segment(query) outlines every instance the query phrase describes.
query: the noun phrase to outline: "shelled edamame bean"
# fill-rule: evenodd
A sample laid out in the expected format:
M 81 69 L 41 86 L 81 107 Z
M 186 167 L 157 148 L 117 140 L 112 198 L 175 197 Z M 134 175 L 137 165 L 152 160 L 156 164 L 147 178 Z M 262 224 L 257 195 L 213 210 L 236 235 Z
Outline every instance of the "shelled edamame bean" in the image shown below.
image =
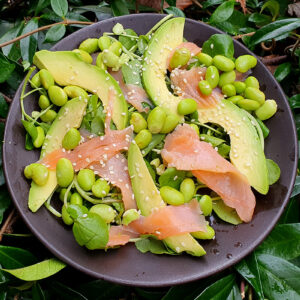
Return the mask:
M 184 66 L 187 64 L 191 57 L 191 55 L 190 51 L 186 48 L 182 47 L 183 48 L 176 49 L 170 61 L 170 67 L 173 69 L 183 66 Z
M 93 171 L 89 169 L 83 169 L 81 170 L 80 170 L 77 176 L 77 180 L 80 187 L 85 191 L 89 191 L 91 190 L 93 185 L 95 182 L 95 175 Z
M 160 194 L 162 198 L 166 203 L 171 205 L 175 205 L 175 206 L 184 204 L 185 200 L 184 196 L 182 193 L 175 189 L 171 187 L 167 186 L 164 186 L 160 188 Z
M 197 107 L 197 103 L 194 99 L 188 98 L 180 101 L 177 107 L 177 110 L 180 115 L 187 115 L 192 113 L 196 111 L 198 106 Z

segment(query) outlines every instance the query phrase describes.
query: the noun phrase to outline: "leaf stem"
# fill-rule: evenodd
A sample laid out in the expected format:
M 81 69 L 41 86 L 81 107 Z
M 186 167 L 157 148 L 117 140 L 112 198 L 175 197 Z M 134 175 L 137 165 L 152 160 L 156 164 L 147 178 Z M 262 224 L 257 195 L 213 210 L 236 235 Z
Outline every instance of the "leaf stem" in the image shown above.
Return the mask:
M 3 235 L 10 227 L 15 219 L 15 211 L 16 213 L 15 207 L 10 213 L 7 218 L 2 227 L 0 231 L 0 242 L 1 242 Z
M 16 42 L 22 39 L 32 35 L 38 32 L 43 31 L 49 29 L 54 26 L 62 24 L 67 26 L 68 25 L 78 24 L 81 25 L 89 25 L 94 24 L 94 22 L 78 21 L 73 21 L 65 19 L 63 21 L 47 25 L 40 27 L 34 30 L 24 34 L 4 43 L 0 44 L 0 48 L 1 48 Z

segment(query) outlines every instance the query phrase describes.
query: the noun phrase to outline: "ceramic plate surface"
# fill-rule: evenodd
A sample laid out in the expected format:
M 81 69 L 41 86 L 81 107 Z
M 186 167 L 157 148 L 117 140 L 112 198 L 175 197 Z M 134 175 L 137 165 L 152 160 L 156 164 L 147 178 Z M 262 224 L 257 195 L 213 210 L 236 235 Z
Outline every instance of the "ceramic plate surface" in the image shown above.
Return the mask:
M 270 128 L 270 136 L 266 139 L 265 152 L 267 157 L 272 159 L 278 163 L 281 169 L 281 179 L 271 187 L 267 196 L 257 195 L 257 204 L 252 222 L 235 226 L 227 224 L 218 220 L 213 220 L 217 239 L 202 243 L 207 252 L 206 256 L 198 258 L 187 255 L 173 256 L 146 254 L 142 254 L 132 245 L 127 245 L 118 249 L 107 251 L 89 251 L 77 244 L 74 238 L 70 227 L 65 226 L 43 207 L 36 213 L 30 212 L 27 206 L 29 187 L 29 181 L 24 178 L 23 171 L 25 166 L 38 160 L 40 151 L 26 151 L 24 147 L 25 133 L 21 123 L 21 114 L 19 100 L 22 84 L 19 88 L 11 105 L 6 125 L 3 151 L 4 171 L 9 190 L 15 205 L 27 225 L 43 244 L 58 258 L 77 269 L 95 277 L 127 285 L 155 287 L 180 284 L 209 276 L 222 270 L 236 263 L 252 251 L 259 245 L 275 225 L 287 204 L 293 186 L 297 165 L 297 140 L 294 122 L 288 103 L 279 85 L 263 63 L 259 62 L 252 74 L 259 79 L 262 89 L 269 99 L 276 99 L 279 108 L 277 114 L 265 123 Z M 83 40 L 90 37 L 99 37 L 105 32 L 110 31 L 115 23 L 120 22 L 126 28 L 132 28 L 139 34 L 144 34 L 164 16 L 156 14 L 138 14 L 109 19 L 84 28 L 68 36 L 54 46 L 52 50 L 71 50 L 78 47 Z M 186 19 L 184 37 L 200 46 L 213 34 L 221 32 L 214 28 L 202 23 Z M 25 98 L 25 106 L 27 113 L 37 108 L 37 96 Z M 240 43 L 234 41 L 235 49 L 235 56 L 252 53 Z

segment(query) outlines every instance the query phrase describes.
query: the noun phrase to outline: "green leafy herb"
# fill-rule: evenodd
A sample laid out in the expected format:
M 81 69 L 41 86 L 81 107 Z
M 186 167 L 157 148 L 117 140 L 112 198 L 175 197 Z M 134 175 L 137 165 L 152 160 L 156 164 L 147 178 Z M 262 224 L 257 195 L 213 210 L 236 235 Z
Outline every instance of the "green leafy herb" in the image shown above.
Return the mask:
M 225 34 L 213 34 L 208 40 L 204 42 L 202 49 L 203 52 L 208 54 L 213 57 L 213 56 L 218 55 L 223 55 L 229 57 L 233 57 L 234 53 L 234 49 L 233 42 L 231 37 Z
M 6 272 L 7 272 L 16 277 L 22 280 L 27 281 L 33 281 L 38 280 L 49 277 L 50 276 L 58 272 L 63 269 L 66 265 L 60 261 L 56 259 L 52 258 L 26 267 L 15 269 L 1 269 Z
M 281 172 L 279 167 L 274 161 L 270 159 L 266 159 L 266 162 L 268 171 L 268 175 L 269 185 L 271 185 L 278 181 L 279 177 L 280 179 L 280 174 Z
M 135 245 L 138 250 L 143 253 L 150 252 L 156 254 L 162 254 L 177 255 L 177 253 L 167 248 L 163 242 L 153 237 L 150 236 L 146 238 L 143 238 L 135 242 Z
M 223 201 L 224 200 L 215 200 L 217 201 L 213 201 L 213 210 L 217 215 L 222 220 L 231 224 L 237 225 L 242 223 L 242 221 L 237 214 L 236 210 L 232 208 L 227 206 Z
M 124 82 L 127 84 L 133 84 L 142 87 L 141 78 L 140 71 L 141 73 L 141 64 L 139 60 L 132 60 L 127 63 L 128 64 L 123 64 L 122 67 L 122 73 L 124 78 Z
M 164 186 L 168 186 L 172 187 L 178 190 L 181 183 L 184 179 L 186 175 L 186 172 L 184 171 L 180 171 L 172 167 L 172 168 L 165 169 L 167 170 L 159 177 L 159 183 L 161 187 Z

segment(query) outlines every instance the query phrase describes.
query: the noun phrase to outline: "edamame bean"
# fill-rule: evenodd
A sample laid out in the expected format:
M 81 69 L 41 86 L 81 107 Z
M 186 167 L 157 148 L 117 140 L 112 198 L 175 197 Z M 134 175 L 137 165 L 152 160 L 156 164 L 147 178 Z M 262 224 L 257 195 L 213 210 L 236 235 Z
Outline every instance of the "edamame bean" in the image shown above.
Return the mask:
M 102 178 L 98 178 L 100 179 L 97 179 L 95 183 L 94 183 L 92 187 L 92 191 L 95 196 L 99 198 L 105 197 L 109 192 L 110 190 L 110 186 L 108 182 L 104 179 Z
M 160 132 L 165 134 L 168 133 L 169 133 L 174 130 L 177 125 L 178 125 L 179 121 L 178 117 L 176 115 L 172 114 L 169 115 L 168 114 L 164 123 L 163 127 Z
M 244 91 L 246 87 L 246 84 L 243 82 L 239 81 L 235 81 L 231 83 L 234 85 L 234 86 L 236 90 L 237 95 L 238 94 L 242 94 Z
M 66 188 L 62 188 L 60 191 L 59 196 L 59 198 L 63 203 L 64 201 L 65 194 L 67 190 Z M 71 192 L 69 192 L 67 197 L 67 201 L 69 202 L 71 198 L 72 194 L 71 196 Z
M 171 205 L 175 205 L 175 206 L 184 204 L 185 200 L 184 196 L 182 193 L 175 189 L 171 187 L 167 186 L 164 186 L 160 188 L 160 194 L 162 198 L 166 203 Z
M 159 158 L 156 158 L 154 159 L 150 162 L 150 165 L 154 166 L 156 169 L 161 163 Z
M 105 51 L 104 50 L 109 48 L 111 44 L 111 39 L 107 36 L 103 36 L 99 38 L 98 41 L 98 45 L 101 51 Z
M 124 32 L 124 28 L 122 24 L 118 23 L 117 23 L 113 26 L 112 31 L 115 35 L 123 34 L 122 33 Z
M 225 72 L 220 75 L 219 80 L 218 86 L 222 88 L 224 85 L 229 84 L 234 82 L 236 78 L 236 73 L 233 71 L 229 71 L 231 72 Z
M 105 65 L 109 67 L 114 68 L 118 66 L 119 66 L 119 57 L 112 52 L 108 50 L 104 50 L 104 52 L 102 54 L 102 60 Z
M 67 102 L 68 98 L 66 92 L 60 87 L 53 85 L 48 90 L 48 94 L 50 99 L 52 103 L 58 106 L 62 106 Z
M 71 161 L 65 158 L 61 158 L 57 163 L 56 168 L 56 175 L 57 181 L 59 186 L 64 187 L 68 187 L 71 183 L 74 177 L 74 170 Z
M 68 131 L 65 135 L 62 141 L 62 146 L 67 150 L 71 150 L 77 147 L 81 139 L 81 137 L 80 133 L 77 129 L 73 128 L 72 128 L 68 130 Z
M 208 81 L 204 80 L 203 80 L 199 82 L 198 85 L 200 92 L 204 95 L 210 95 L 212 92 L 212 88 L 209 83 Z
M 257 110 L 260 106 L 260 105 L 257 101 L 249 99 L 242 99 L 244 100 L 239 100 L 237 103 L 237 105 L 241 108 L 245 109 L 246 110 L 252 111 Z
M 33 88 L 37 88 L 41 86 L 41 81 L 40 76 L 38 71 L 31 79 L 31 87 Z
M 157 106 L 150 112 L 147 119 L 148 127 L 151 133 L 154 134 L 159 133 L 162 129 L 164 125 L 166 118 L 166 114 L 163 108 Z
M 85 51 L 90 54 L 96 52 L 98 49 L 98 39 L 96 38 L 88 38 L 81 43 L 79 47 L 79 50 L 81 50 Z
M 182 47 L 183 48 L 176 49 L 170 61 L 170 67 L 173 69 L 183 66 L 187 64 L 191 57 L 191 55 L 190 51 L 186 48 Z
M 82 60 L 86 62 L 87 63 L 91 64 L 93 61 L 93 59 L 91 55 L 87 52 L 83 50 L 79 49 L 76 49 L 72 50 L 72 51 L 79 54 Z
M 227 84 L 223 86 L 222 89 L 222 93 L 228 97 L 235 96 L 236 94 L 236 90 L 233 84 Z
M 133 113 L 132 114 L 130 120 L 130 124 L 133 125 L 134 129 L 134 132 L 138 133 L 142 130 L 147 128 L 147 122 L 144 118 L 140 113 L 135 112 Z
M 48 181 L 49 173 L 48 168 L 41 164 L 35 164 L 32 168 L 32 177 L 31 177 L 34 182 L 35 183 L 40 186 L 44 186 L 47 182 Z
M 251 87 L 259 89 L 259 82 L 254 76 L 251 76 L 247 77 L 245 81 L 244 81 L 246 85 L 246 87 Z
M 40 108 L 43 110 L 50 106 L 50 101 L 47 96 L 43 95 L 40 95 L 38 103 Z
M 210 85 L 212 89 L 216 87 L 218 85 L 219 81 L 219 73 L 218 69 L 214 66 L 209 66 L 206 71 L 205 78 L 205 79 Z
M 211 197 L 207 195 L 203 195 L 200 199 L 199 202 L 200 208 L 203 213 L 204 216 L 207 216 L 211 214 L 212 212 L 212 201 Z
M 35 166 L 39 164 L 35 163 L 32 163 L 32 164 L 26 166 L 24 170 L 24 174 L 27 179 L 31 179 L 32 177 L 32 171 Z
M 197 56 L 196 56 L 198 59 L 200 63 L 200 64 L 204 64 L 207 67 L 211 66 L 212 64 L 213 59 L 212 58 L 210 55 L 206 54 L 201 52 L 202 53 L 197 54 Z
M 64 86 L 64 90 L 68 97 L 72 99 L 74 98 L 81 97 L 82 100 L 87 99 L 88 99 L 88 95 L 86 91 L 83 89 L 77 86 L 70 85 L 65 87 Z
M 107 70 L 107 66 L 105 65 L 103 61 L 103 57 L 101 56 L 103 56 L 103 52 L 101 53 L 99 53 L 96 60 L 96 66 L 97 66 L 102 69 L 105 70 Z
M 250 55 L 242 55 L 237 58 L 235 62 L 235 66 L 238 72 L 244 73 L 248 71 L 250 69 L 255 67 L 257 63 L 257 59 L 254 56 Z
M 36 126 L 37 131 L 37 135 L 33 141 L 33 144 L 35 148 L 38 148 L 42 146 L 44 142 L 45 136 L 45 135 L 44 131 L 42 127 L 38 126 L 37 128 Z
M 122 218 L 122 224 L 127 226 L 128 225 L 132 222 L 138 219 L 139 219 L 140 215 L 136 209 L 130 209 L 126 211 L 125 211 Z
M 185 203 L 189 202 L 193 197 L 195 193 L 195 186 L 194 181 L 190 178 L 186 178 L 181 182 L 180 187 L 180 191 L 183 195 L 184 197 Z
M 236 96 L 234 96 L 227 98 L 227 100 L 235 104 L 239 101 L 244 99 L 242 96 L 238 95 Z
M 73 220 L 67 211 L 67 209 L 65 205 L 63 205 L 62 210 L 62 218 L 63 222 L 67 225 L 71 225 L 73 224 Z
M 245 98 L 246 98 L 257 101 L 261 106 L 265 101 L 265 94 L 263 92 L 256 88 L 251 87 L 247 87 L 245 90 Z
M 216 55 L 213 59 L 213 65 L 217 67 L 220 70 L 224 72 L 229 72 L 233 70 L 234 70 L 235 66 L 234 62 L 230 59 L 224 56 L 220 55 Z
M 194 232 L 190 234 L 197 239 L 213 239 L 215 236 L 215 232 L 213 228 L 211 226 L 207 225 L 206 228 L 206 232 L 202 231 Z
M 116 41 L 112 43 L 108 50 L 109 51 L 113 53 L 117 56 L 119 57 L 121 55 L 122 51 L 122 44 L 118 41 Z
M 200 134 L 199 127 L 195 124 L 189 124 L 196 132 L 198 135 L 199 137 Z
M 261 120 L 263 121 L 268 119 L 270 118 L 276 113 L 277 109 L 277 103 L 274 101 L 276 100 L 266 100 L 264 104 L 255 111 L 256 116 Z
M 96 204 L 91 207 L 89 211 L 98 215 L 107 223 L 112 223 L 115 218 L 117 214 L 115 210 L 110 206 L 105 204 Z
M 83 200 L 80 194 L 76 192 L 72 194 L 70 198 L 70 204 L 75 205 L 77 205 L 82 206 L 83 204 Z
M 148 146 L 152 139 L 152 135 L 150 131 L 146 129 L 142 129 L 136 136 L 135 139 L 134 139 L 139 148 L 142 149 Z
M 197 103 L 194 99 L 188 98 L 180 101 L 177 107 L 177 110 L 180 115 L 185 115 L 190 114 L 196 111 L 197 109 Z
M 41 83 L 46 90 L 47 90 L 52 86 L 55 84 L 54 79 L 52 75 L 48 70 L 44 69 L 43 69 L 39 71 L 39 74 Z
M 95 175 L 93 171 L 89 169 L 83 169 L 81 170 L 80 170 L 77 176 L 77 180 L 80 187 L 85 191 L 89 191 L 91 190 L 93 185 L 95 182 Z
M 42 121 L 48 123 L 46 122 L 51 122 L 56 118 L 57 114 L 55 111 L 50 109 L 50 110 L 47 111 L 47 112 L 40 116 L 40 118 Z

